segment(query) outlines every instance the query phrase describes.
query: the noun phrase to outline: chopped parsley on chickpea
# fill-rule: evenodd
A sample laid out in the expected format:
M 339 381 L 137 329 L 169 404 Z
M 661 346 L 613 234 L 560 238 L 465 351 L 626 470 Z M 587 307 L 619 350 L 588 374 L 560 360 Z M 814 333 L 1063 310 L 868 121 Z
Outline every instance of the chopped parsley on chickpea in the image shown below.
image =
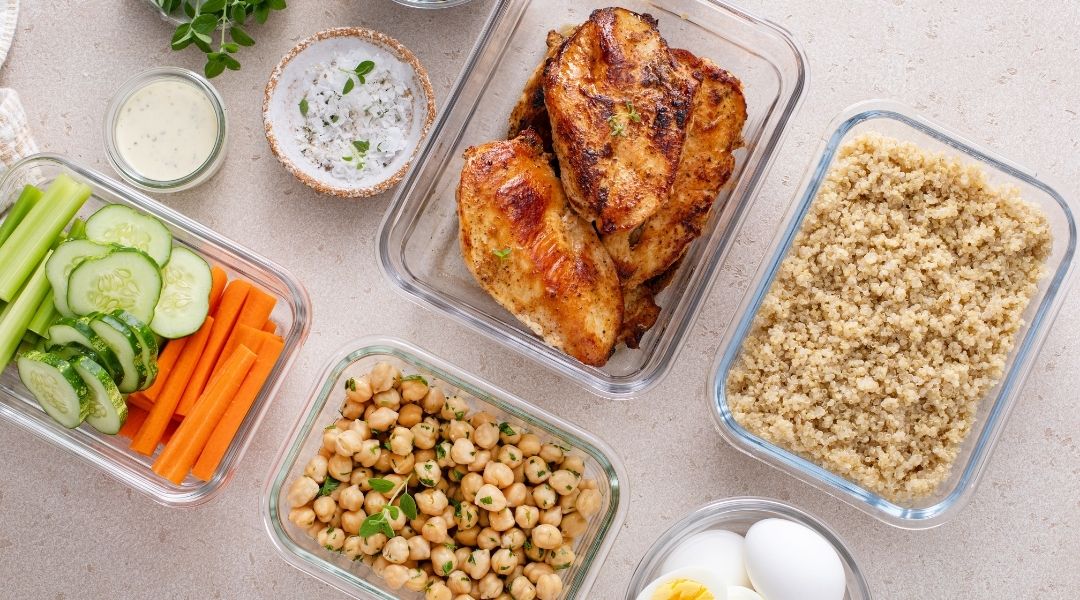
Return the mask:
M 563 594 L 562 573 L 575 564 L 574 542 L 587 532 L 589 519 L 601 510 L 603 499 L 594 480 L 584 478 L 584 460 L 565 447 L 483 412 L 472 412 L 465 399 L 447 394 L 419 374 L 405 375 L 391 363 L 380 362 L 366 375 L 346 379 L 339 420 L 322 431 L 322 446 L 288 490 L 289 520 L 330 552 L 342 554 L 350 561 L 370 566 L 389 588 L 424 592 L 425 600 L 450 600 L 458 595 L 477 594 L 480 599 L 502 598 L 555 600 Z

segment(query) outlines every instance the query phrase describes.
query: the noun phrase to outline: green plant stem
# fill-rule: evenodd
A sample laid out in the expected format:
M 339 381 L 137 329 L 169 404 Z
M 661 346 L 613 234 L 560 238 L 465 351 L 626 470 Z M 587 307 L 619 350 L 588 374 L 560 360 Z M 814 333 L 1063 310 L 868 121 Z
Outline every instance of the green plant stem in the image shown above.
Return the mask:
M 31 185 L 27 185 L 23 189 L 18 198 L 12 206 L 6 218 L 0 226 L 0 247 L 12 235 L 17 227 L 36 204 L 42 196 L 41 190 Z

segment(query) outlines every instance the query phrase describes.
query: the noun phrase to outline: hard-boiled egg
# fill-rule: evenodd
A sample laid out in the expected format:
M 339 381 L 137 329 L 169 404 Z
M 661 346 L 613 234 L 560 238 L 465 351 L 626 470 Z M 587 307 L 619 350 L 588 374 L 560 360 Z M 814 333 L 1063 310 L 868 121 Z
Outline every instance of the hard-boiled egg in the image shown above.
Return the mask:
M 846 590 L 846 578 L 843 565 L 834 547 L 817 532 L 801 524 L 784 519 L 770 518 L 755 523 L 748 531 L 745 537 L 745 559 L 748 575 L 757 593 L 768 600 L 843 600 Z
M 740 586 L 729 586 L 727 590 L 728 600 L 764 600 L 761 596 L 754 591 L 748 588 Z
M 652 582 L 638 595 L 636 600 L 728 600 L 727 591 L 727 584 L 724 579 L 711 570 L 695 567 L 687 567 L 663 575 Z
M 687 567 L 701 567 L 712 571 L 724 578 L 729 586 L 740 586 L 749 587 L 750 583 L 744 564 L 744 538 L 739 534 L 725 530 L 711 530 L 698 533 L 688 538 L 676 547 L 668 556 L 662 566 L 662 572 L 668 572 Z

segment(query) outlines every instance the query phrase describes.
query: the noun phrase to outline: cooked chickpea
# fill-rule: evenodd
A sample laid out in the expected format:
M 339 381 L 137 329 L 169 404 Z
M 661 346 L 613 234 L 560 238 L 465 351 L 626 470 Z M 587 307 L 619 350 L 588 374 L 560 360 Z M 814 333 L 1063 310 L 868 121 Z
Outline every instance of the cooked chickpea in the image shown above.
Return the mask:
M 561 469 L 570 471 L 576 475 L 580 479 L 585 470 L 584 460 L 580 456 L 574 455 L 567 455 L 559 466 Z
M 391 514 L 387 516 L 387 522 L 395 532 L 401 532 L 407 525 L 407 518 L 403 511 L 399 510 L 391 511 Z M 396 514 L 396 517 L 392 516 Z
M 451 422 L 456 421 L 464 421 L 468 413 L 469 408 L 465 400 L 456 396 L 454 396 L 446 399 L 444 404 L 440 411 L 440 416 L 443 420 Z
M 539 484 L 548 480 L 551 474 L 549 470 L 548 465 L 545 461 L 538 456 L 531 456 L 524 462 L 524 473 L 529 482 L 533 484 Z
M 519 565 L 520 557 L 514 550 L 506 548 L 500 548 L 491 557 L 491 570 L 503 577 Z
M 317 540 L 319 536 L 320 532 L 325 531 L 327 525 L 317 520 L 306 530 L 309 537 Z
M 317 483 L 322 483 L 325 479 L 327 472 L 327 468 L 328 462 L 327 458 L 321 455 L 314 455 L 309 461 L 305 467 L 304 471 L 304 475 L 308 477 Z
M 470 555 L 471 549 L 467 548 L 459 547 L 454 551 L 459 568 L 465 564 Z
M 401 564 L 409 559 L 410 551 L 408 540 L 401 536 L 395 536 L 386 542 L 382 550 L 382 556 L 388 561 L 394 564 Z
M 407 428 L 411 428 L 421 422 L 423 418 L 423 412 L 420 406 L 416 404 L 406 404 L 399 409 L 398 425 Z
M 350 477 L 350 484 L 357 486 L 360 490 L 365 491 L 370 490 L 369 480 L 374 477 L 374 473 L 370 468 L 362 467 L 354 468 L 354 469 Z
M 381 577 L 386 568 L 392 564 L 380 555 L 372 558 L 371 566 L 372 570 L 377 576 Z
M 323 449 L 333 452 L 335 451 L 335 446 L 337 438 L 342 431 L 335 425 L 324 430 L 322 438 L 322 445 Z
M 531 433 L 522 435 L 520 441 L 516 443 L 524 457 L 530 457 L 535 456 L 540 453 L 542 446 L 540 438 L 536 435 Z
M 552 487 L 545 483 L 534 488 L 532 494 L 535 505 L 540 508 L 545 510 L 553 507 L 557 503 L 558 495 Z
M 436 459 L 440 467 L 447 468 L 455 467 L 455 463 L 450 454 L 453 446 L 452 442 L 444 441 L 438 444 L 435 448 L 436 455 Z
M 331 498 L 327 496 L 317 498 L 313 505 L 314 512 L 319 520 L 325 523 L 330 521 L 338 508 L 336 502 Z
M 404 586 L 407 589 L 418 592 L 423 591 L 428 587 L 429 579 L 427 572 L 414 566 L 413 568 L 408 569 L 408 578 Z
M 369 375 L 365 374 L 363 376 L 349 379 L 345 382 L 346 396 L 350 402 L 361 403 L 365 402 L 371 398 L 372 394 L 372 389 Z
M 547 510 L 541 511 L 540 516 L 540 524 L 545 524 L 552 525 L 557 527 L 561 524 L 563 516 L 562 509 L 558 505 Z
M 301 506 L 303 507 L 293 508 L 289 514 L 289 521 L 302 528 L 309 528 L 314 524 L 316 517 L 314 510 L 308 506 Z
M 480 531 L 477 537 L 476 543 L 479 548 L 489 550 L 495 549 L 499 547 L 501 543 L 501 539 L 500 532 L 490 527 L 486 527 Z
M 364 520 L 367 516 L 365 512 L 361 510 L 356 511 L 344 511 L 341 515 L 341 526 L 347 533 L 357 535 Z
M 472 437 L 474 433 L 472 425 L 465 421 L 451 421 L 445 425 L 445 437 L 453 443 L 460 439 L 466 438 L 472 441 Z
M 364 556 L 361 547 L 362 538 L 356 535 L 352 535 L 347 537 L 343 546 L 343 552 L 349 560 L 355 560 L 359 557 Z
M 376 460 L 374 465 L 371 466 L 375 471 L 384 473 L 392 469 L 392 453 L 388 451 L 383 451 Z
M 399 415 L 397 411 L 384 406 L 377 409 L 368 416 L 367 422 L 372 431 L 385 432 L 391 430 L 396 423 Z
M 366 407 L 364 403 L 351 401 L 347 400 L 342 406 L 339 412 L 343 418 L 351 420 L 361 417 Z
M 352 457 L 336 454 L 328 460 L 328 474 L 335 479 L 344 482 L 349 482 L 353 466 L 353 462 Z
M 505 445 L 500 448 L 497 456 L 497 460 L 513 469 L 517 467 L 523 463 L 523 457 L 520 450 L 515 445 Z
M 371 438 L 370 429 L 365 420 L 358 418 L 352 420 L 347 430 L 357 432 L 363 441 Z
M 573 539 L 578 537 L 584 533 L 587 529 L 588 525 L 587 519 L 581 514 L 576 511 L 572 513 L 564 515 L 560 527 L 562 533 L 565 538 Z
M 543 459 L 549 463 L 559 464 L 564 460 L 565 454 L 563 448 L 557 445 L 548 443 L 550 444 L 543 444 L 538 455 Z
M 370 468 L 374 466 L 380 458 L 382 451 L 380 443 L 377 439 L 371 439 L 363 441 L 359 451 L 353 455 L 353 459 L 362 466 L 366 468 Z
M 482 579 L 489 571 L 491 562 L 491 554 L 489 550 L 485 549 L 477 549 L 472 551 L 469 558 L 466 562 L 464 569 L 472 579 L 477 580 Z
M 455 540 L 460 547 L 472 547 L 476 546 L 478 537 L 481 530 L 479 526 L 474 526 L 473 528 L 458 530 L 454 536 Z
M 433 516 L 441 515 L 446 509 L 448 505 L 448 498 L 442 490 L 429 489 L 420 492 L 414 496 L 419 510 L 422 514 Z
M 581 479 L 569 471 L 561 469 L 552 473 L 548 483 L 555 491 L 561 495 L 569 494 L 576 489 Z
M 523 568 L 523 575 L 535 584 L 542 575 L 553 573 L 554 571 L 551 566 L 545 563 L 535 562 L 531 562 Z
M 471 463 L 475 460 L 476 451 L 472 442 L 465 438 L 460 438 L 454 442 L 450 452 L 450 456 L 454 462 L 460 465 L 467 465 Z
M 543 549 L 551 549 L 558 548 L 563 542 L 562 534 L 558 528 L 549 524 L 541 524 L 534 528 L 531 534 L 531 540 L 536 547 Z
M 389 539 L 382 533 L 376 533 L 366 538 L 362 538 L 361 545 L 361 550 L 364 555 L 374 555 L 379 554 Z
M 437 428 L 426 422 L 420 422 L 410 427 L 414 437 L 414 447 L 424 450 L 434 448 L 438 440 Z
M 507 487 L 514 483 L 513 478 L 513 472 L 511 468 L 505 464 L 500 462 L 490 462 L 485 467 L 483 473 L 483 482 L 493 485 L 498 488 L 502 489 Z
M 376 393 L 391 389 L 401 376 L 400 370 L 393 365 L 387 362 L 378 362 L 368 375 L 372 392 Z
M 444 577 L 448 575 L 457 568 L 458 562 L 454 551 L 442 544 L 442 542 L 438 542 L 439 545 L 432 547 L 431 552 L 431 562 L 435 569 L 437 574 Z
M 359 432 L 349 429 L 341 433 L 337 438 L 335 445 L 335 452 L 339 455 L 351 457 L 361 449 L 364 439 Z
M 425 590 L 425 600 L 453 600 L 453 592 L 440 580 L 436 580 Z
M 397 590 L 404 586 L 409 579 L 409 569 L 399 564 L 393 564 L 386 566 L 383 570 L 382 577 L 384 581 L 390 589 Z
M 491 423 L 484 423 L 475 427 L 473 434 L 473 441 L 479 447 L 486 450 L 494 447 L 499 441 L 499 431 L 497 426 Z
M 484 485 L 482 476 L 477 473 L 468 473 L 461 479 L 459 488 L 463 499 L 470 502 L 474 502 L 477 491 Z
M 320 487 L 311 477 L 303 476 L 294 481 L 290 488 L 288 500 L 292 506 L 300 506 L 305 505 L 312 501 L 319 493 Z
M 487 483 L 482 486 L 475 494 L 477 506 L 486 510 L 496 512 L 501 511 L 506 508 L 506 500 L 504 495 L 500 489 L 494 485 Z
M 540 516 L 540 511 L 535 506 L 518 506 L 515 510 L 515 520 L 518 526 L 526 530 L 530 530 L 539 524 Z
M 511 470 L 514 478 L 514 482 L 520 483 L 524 483 L 526 480 L 524 470 L 524 462 L 516 467 L 512 468 Z
M 581 491 L 577 499 L 575 506 L 578 513 L 585 517 L 589 517 L 599 512 L 602 504 L 602 497 L 599 491 L 595 489 L 586 489 Z
M 397 389 L 390 389 L 375 394 L 372 399 L 373 404 L 378 407 L 388 408 L 397 411 L 401 406 L 401 395 Z
M 429 390 L 429 386 L 422 377 L 417 376 L 402 379 L 400 386 L 402 399 L 406 402 L 416 402 L 424 398 L 427 394 Z
M 564 514 L 576 511 L 576 502 L 581 490 L 579 486 L 577 489 L 567 494 L 560 496 L 557 504 L 559 508 L 561 508 Z
M 345 532 L 339 528 L 329 527 L 320 532 L 317 540 L 320 545 L 331 550 L 341 550 L 344 544 L 346 537 Z
M 454 521 L 459 529 L 468 529 L 475 526 L 478 522 L 479 516 L 478 508 L 473 504 L 469 502 L 462 502 L 455 511 Z
M 447 576 L 446 584 L 454 594 L 467 594 L 472 589 L 472 581 L 466 572 L 460 570 L 455 570 Z
M 420 561 L 430 558 L 431 548 L 430 542 L 421 536 L 415 535 L 407 540 L 409 551 L 408 559 L 414 561 Z
M 382 494 L 376 491 L 369 491 L 365 496 L 363 508 L 368 515 L 373 515 L 381 511 L 387 505 L 387 498 Z
M 489 512 L 489 526 L 497 531 L 506 531 L 514 527 L 515 523 L 514 514 L 509 508 L 505 507 L 497 512 Z
M 440 413 L 445 404 L 446 400 L 444 392 L 440 389 L 433 387 L 428 390 L 424 398 L 420 401 L 420 405 L 425 413 L 430 414 Z
M 472 472 L 482 472 L 491 461 L 491 452 L 487 450 L 478 450 L 472 463 L 468 465 L 468 470 Z
M 504 585 L 502 579 L 493 572 L 488 572 L 479 582 L 478 591 L 482 600 L 497 599 L 503 593 Z
M 536 590 L 532 583 L 524 576 L 519 576 L 511 581 L 509 589 L 511 597 L 515 600 L 535 600 L 536 596 Z
M 500 434 L 500 441 L 504 444 L 516 445 L 522 438 L 524 431 L 520 427 L 504 423 L 499 426 Z
M 556 571 L 560 571 L 571 567 L 575 559 L 575 554 L 572 549 L 568 544 L 563 544 L 547 555 L 546 562 L 549 565 Z
M 523 483 L 515 482 L 503 490 L 505 496 L 509 507 L 516 507 L 525 504 L 531 495 L 527 487 Z
M 500 547 L 515 550 L 522 547 L 525 543 L 527 539 L 525 532 L 521 529 L 517 527 L 514 527 L 504 532 L 503 531 L 500 541 Z
M 556 600 L 561 593 L 563 588 L 563 584 L 561 579 L 558 575 L 552 574 L 545 574 L 540 576 L 536 584 L 536 596 L 538 600 Z
M 398 454 L 390 454 L 390 467 L 394 472 L 396 474 L 403 475 L 411 473 L 413 471 L 415 464 L 415 457 L 411 452 L 403 456 Z
M 432 544 L 443 544 L 446 540 L 448 536 L 447 529 L 448 531 L 447 523 L 442 516 L 435 516 L 428 520 L 421 529 L 421 536 Z M 433 562 L 435 562 L 434 555 L 436 548 L 432 548 Z
M 363 506 L 364 496 L 358 485 L 353 484 L 342 489 L 337 501 L 341 508 L 347 511 L 357 511 Z

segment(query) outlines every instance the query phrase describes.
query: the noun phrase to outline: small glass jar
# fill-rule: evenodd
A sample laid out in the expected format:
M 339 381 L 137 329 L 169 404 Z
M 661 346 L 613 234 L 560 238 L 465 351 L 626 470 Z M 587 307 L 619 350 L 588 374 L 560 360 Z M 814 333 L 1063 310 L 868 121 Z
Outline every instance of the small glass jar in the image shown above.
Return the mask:
M 226 109 L 222 97 L 206 78 L 189 70 L 175 67 L 161 67 L 144 71 L 125 82 L 112 97 L 108 105 L 104 121 L 104 135 L 106 154 L 111 165 L 125 181 L 144 191 L 150 192 L 169 193 L 190 189 L 210 179 L 219 169 L 225 159 L 228 128 Z M 126 159 L 116 136 L 122 109 L 135 93 L 161 81 L 176 81 L 192 87 L 205 97 L 211 106 L 216 129 L 216 135 L 209 153 L 204 160 L 189 172 L 172 179 L 165 179 L 150 177 L 141 172 Z

